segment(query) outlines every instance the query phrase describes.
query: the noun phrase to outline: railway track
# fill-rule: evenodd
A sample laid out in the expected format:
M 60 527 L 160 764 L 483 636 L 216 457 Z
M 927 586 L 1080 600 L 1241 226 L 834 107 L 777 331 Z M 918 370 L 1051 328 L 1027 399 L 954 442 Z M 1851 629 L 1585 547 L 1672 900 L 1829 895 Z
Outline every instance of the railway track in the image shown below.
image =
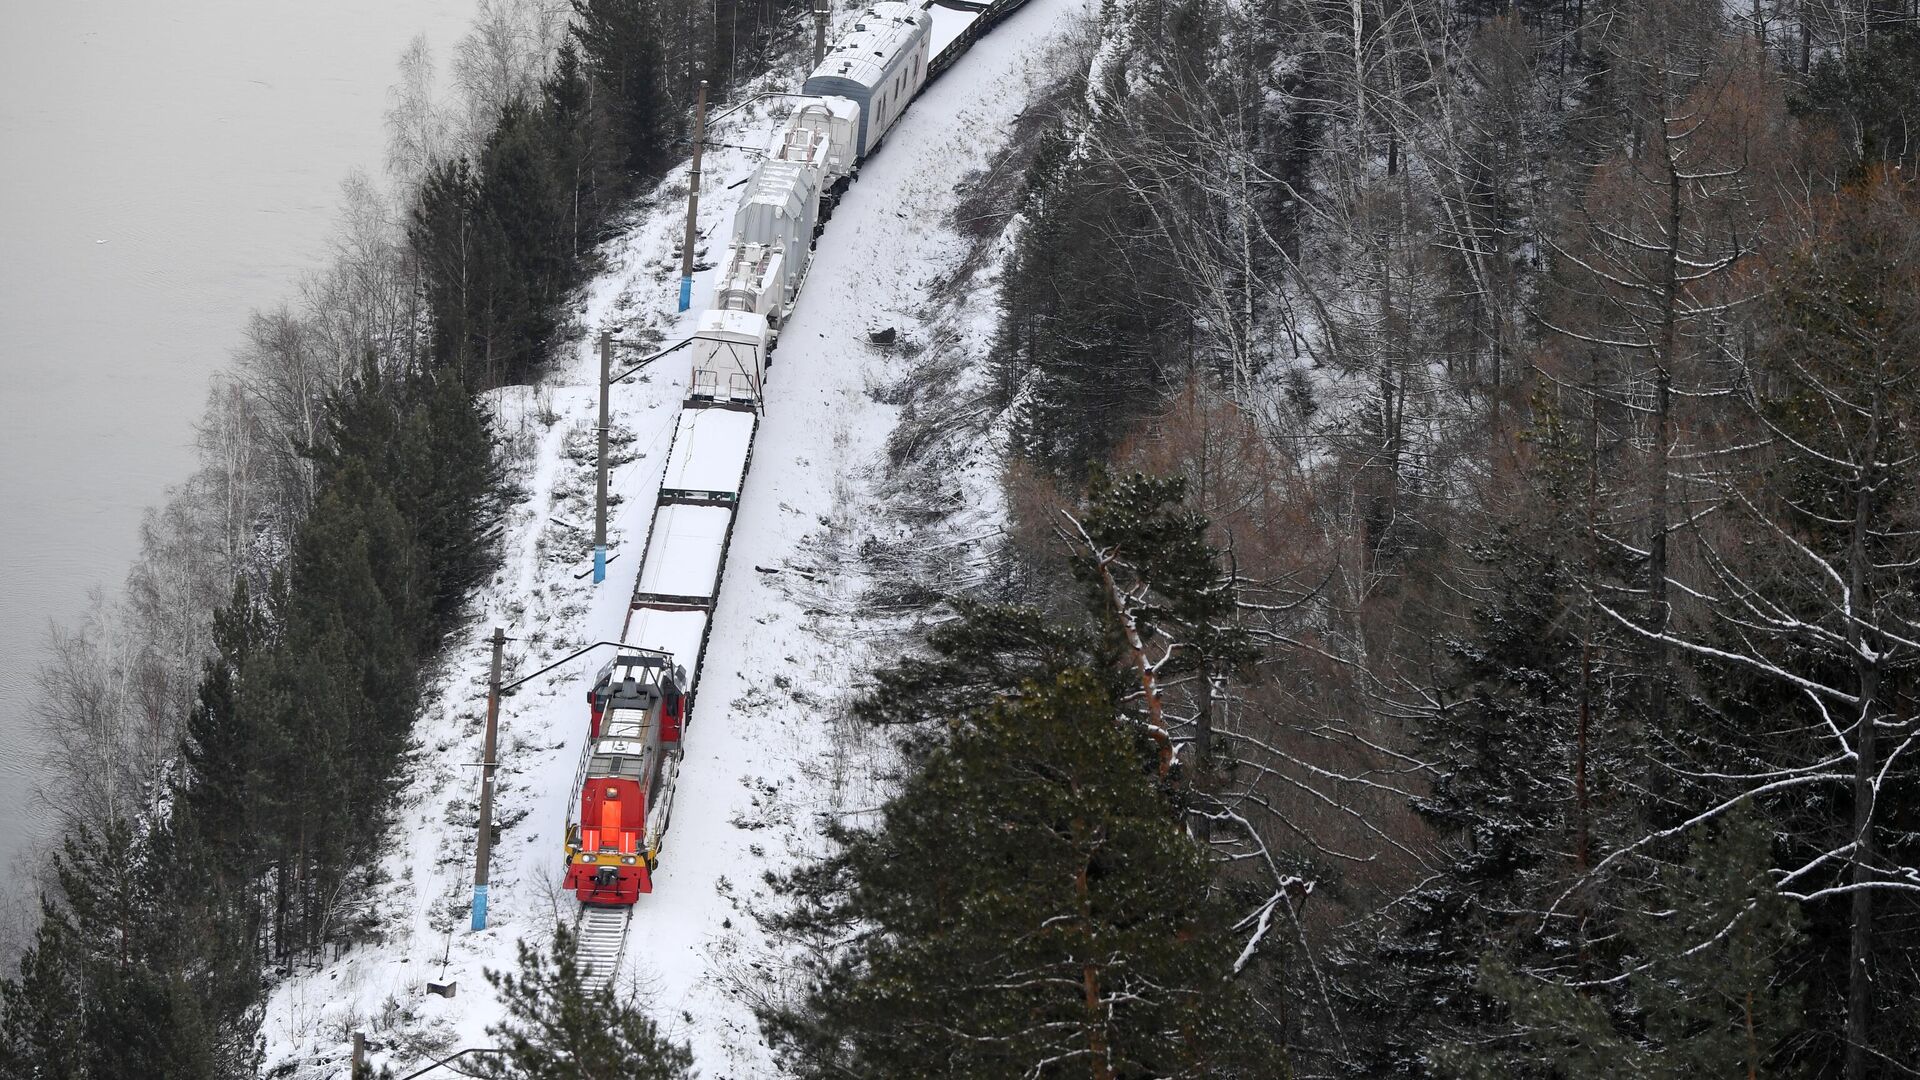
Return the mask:
M 585 905 L 582 910 L 578 925 L 578 976 L 581 987 L 593 990 L 609 986 L 620 965 L 633 908 L 627 907 L 612 907 Z

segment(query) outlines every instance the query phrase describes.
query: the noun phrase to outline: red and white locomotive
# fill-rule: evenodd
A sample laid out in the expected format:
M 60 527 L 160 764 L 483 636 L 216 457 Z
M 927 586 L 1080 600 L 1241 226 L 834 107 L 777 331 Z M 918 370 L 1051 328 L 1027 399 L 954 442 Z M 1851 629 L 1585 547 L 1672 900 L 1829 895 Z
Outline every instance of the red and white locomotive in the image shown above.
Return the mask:
M 667 822 L 678 767 L 686 698 L 681 688 L 686 678 L 667 653 L 637 650 L 620 654 L 601 671 L 589 693 L 591 709 L 590 735 L 575 782 L 576 799 L 569 816 L 565 887 L 585 903 L 631 904 L 652 888 L 651 877 Z

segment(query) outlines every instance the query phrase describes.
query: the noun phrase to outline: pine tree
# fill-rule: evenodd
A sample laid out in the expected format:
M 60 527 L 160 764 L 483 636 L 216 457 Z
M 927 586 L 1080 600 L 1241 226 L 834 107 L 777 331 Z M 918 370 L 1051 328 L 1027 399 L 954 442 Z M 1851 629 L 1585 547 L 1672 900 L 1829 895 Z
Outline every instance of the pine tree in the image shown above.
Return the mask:
M 1910 24 L 1885 27 L 1872 35 L 1863 47 L 1826 54 L 1817 62 L 1798 102 L 1803 111 L 1826 114 L 1841 122 L 1863 167 L 1886 164 L 1910 169 L 1920 155 L 1911 134 L 1920 121 L 1920 29 Z
M 217 1034 L 203 1004 L 204 986 L 193 985 L 188 973 L 205 969 L 189 951 L 188 916 L 176 903 L 181 868 L 169 833 L 163 827 L 138 836 L 127 822 L 108 820 L 96 828 L 86 824 L 70 829 L 54 867 L 60 898 L 71 925 L 67 938 L 75 947 L 84 990 L 82 1011 L 89 1050 L 87 1074 L 93 1080 L 131 1080 L 161 1076 L 197 1080 L 218 1074 Z
M 518 99 L 506 106 L 480 157 L 481 183 L 479 205 L 486 234 L 497 239 L 502 270 L 482 312 L 487 329 L 488 385 L 528 382 L 538 373 L 559 330 L 561 300 L 577 282 L 568 197 L 556 174 L 543 114 Z
M 1146 774 L 1147 747 L 1116 722 L 1114 695 L 1096 674 L 1083 669 L 1063 671 L 1047 684 L 1031 682 L 952 734 L 886 806 L 872 832 L 838 831 L 841 853 L 789 881 L 809 898 L 788 926 L 836 941 L 858 927 L 845 951 L 831 950 L 815 967 L 807 1000 L 765 1017 L 769 1033 L 800 1077 L 867 1075 L 943 1077 L 1067 1076 L 1120 1077 L 1268 1076 L 1272 1062 L 1236 986 L 1228 980 L 1234 954 L 1209 884 L 1209 869 Z
M 601 223 L 607 203 L 623 188 L 607 152 L 604 119 L 594 107 L 593 89 L 576 38 L 570 37 L 559 47 L 552 70 L 542 87 L 544 110 L 550 130 L 553 153 L 552 171 L 565 194 L 571 257 L 576 260 L 602 236 Z
M 1171 768 L 1175 720 L 1164 707 L 1171 686 L 1184 678 L 1199 689 L 1187 695 L 1192 704 L 1193 761 L 1188 762 L 1185 776 L 1207 778 L 1214 769 L 1212 735 L 1214 707 L 1227 674 L 1257 657 L 1248 634 L 1235 617 L 1239 603 L 1235 582 L 1223 568 L 1223 553 L 1208 542 L 1209 520 L 1185 506 L 1185 480 L 1180 477 L 1154 477 L 1138 473 L 1114 477 L 1096 468 L 1088 488 L 1086 513 L 1061 533 L 1073 550 L 1074 570 L 1090 591 L 1089 607 L 1099 613 L 1112 639 L 1110 647 L 1130 669 L 1149 728 L 1162 743 L 1162 769 Z
M 84 1080 L 90 1075 L 87 1069 L 88 1045 L 78 947 L 70 919 L 59 907 L 43 899 L 41 920 L 33 941 L 21 957 L 17 976 L 0 982 L 0 1075 L 15 1080 Z
M 1687 863 L 1663 873 L 1660 885 L 1622 929 L 1634 962 L 1629 970 L 1628 1024 L 1618 1023 L 1605 998 L 1517 973 L 1495 954 L 1482 965 L 1481 989 L 1510 1009 L 1526 1053 L 1567 1080 L 1678 1080 L 1784 1075 L 1775 1065 L 1776 1050 L 1800 1031 L 1801 1015 L 1796 989 L 1785 985 L 1784 970 L 1801 946 L 1798 908 L 1778 895 L 1768 877 L 1770 839 L 1755 816 L 1731 816 L 1697 839 Z M 1448 1047 L 1441 1056 L 1447 1072 L 1484 1080 L 1513 1075 L 1508 1053 L 1490 1054 L 1483 1045 Z
M 240 710 L 241 687 L 250 659 L 270 646 L 271 623 L 264 609 L 255 605 L 244 577 L 237 583 L 227 608 L 214 614 L 212 635 L 217 654 L 204 664 L 194 706 L 188 717 L 181 783 L 175 807 L 181 824 L 220 857 L 217 861 L 236 874 L 249 863 L 255 836 L 247 825 L 249 801 L 247 782 L 257 732 Z
M 410 529 L 421 561 L 425 606 L 407 604 L 401 613 L 420 649 L 431 648 L 488 561 L 486 539 L 498 521 L 500 480 L 494 457 L 490 421 L 457 372 L 412 365 L 389 371 L 368 358 L 358 375 L 328 399 L 327 443 L 314 450 L 323 486 L 332 483 L 357 465 L 360 475 L 373 477 Z
M 573 0 L 575 18 L 573 31 L 589 73 L 597 87 L 596 101 L 603 101 L 613 138 L 626 171 L 635 176 L 651 175 L 664 158 L 672 128 L 662 70 L 664 62 L 658 34 L 659 11 L 654 0 Z
M 556 927 L 554 943 L 546 954 L 520 941 L 518 973 L 487 971 L 486 976 L 506 1006 L 507 1020 L 487 1029 L 503 1052 L 482 1060 L 478 1074 L 497 1080 L 691 1080 L 692 1053 L 683 1045 L 669 1041 L 634 1001 L 620 999 L 608 985 L 589 990 L 582 986 L 575 933 L 564 925 Z
M 1001 695 L 1027 681 L 1050 682 L 1060 672 L 1076 667 L 1100 666 L 1100 641 L 1089 631 L 1051 619 L 1035 609 L 1018 605 L 982 603 L 963 599 L 955 602 L 956 617 L 933 628 L 927 636 L 928 657 L 909 656 L 875 674 L 875 687 L 855 703 L 855 715 L 871 723 L 900 726 L 970 723 L 979 719 Z
M 1503 1021 L 1495 1004 L 1476 988 L 1478 961 L 1489 942 L 1500 942 L 1516 963 L 1531 971 L 1543 963 L 1564 963 L 1593 930 L 1563 912 L 1544 936 L 1528 913 L 1543 910 L 1573 870 L 1565 854 L 1569 830 L 1567 770 L 1569 737 L 1575 728 L 1580 679 L 1577 622 L 1565 616 L 1575 584 L 1563 560 L 1511 531 L 1497 537 L 1479 554 L 1494 574 L 1492 598 L 1476 612 L 1471 631 L 1453 644 L 1459 671 L 1436 713 L 1423 724 L 1424 754 L 1439 767 L 1430 791 L 1414 808 L 1446 838 L 1448 860 L 1418 888 L 1399 898 L 1382 933 L 1361 936 L 1354 948 L 1355 1019 L 1374 1036 L 1355 1044 L 1352 1069 L 1369 1076 L 1429 1076 L 1435 1047 L 1498 1029 Z M 1514 1077 L 1537 1075 L 1521 1063 L 1509 1062 Z
M 431 316 L 431 352 L 436 365 L 457 369 L 473 382 L 491 375 L 484 353 L 476 352 L 475 343 L 483 329 L 476 321 L 501 272 L 498 248 L 484 228 L 480 210 L 481 181 L 465 157 L 435 164 L 422 179 L 408 225 L 408 243 L 421 262 L 426 304 Z

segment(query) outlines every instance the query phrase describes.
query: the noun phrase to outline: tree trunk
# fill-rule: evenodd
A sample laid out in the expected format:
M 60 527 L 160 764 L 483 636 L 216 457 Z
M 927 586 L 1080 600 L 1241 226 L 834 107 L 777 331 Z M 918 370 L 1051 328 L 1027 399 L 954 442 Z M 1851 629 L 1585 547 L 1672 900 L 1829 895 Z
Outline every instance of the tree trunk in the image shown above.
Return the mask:
M 1087 940 L 1088 954 L 1083 962 L 1082 986 L 1087 1017 L 1086 1024 L 1091 1080 L 1113 1080 L 1110 1061 L 1105 1018 L 1102 1013 L 1099 967 L 1093 957 L 1093 917 L 1088 876 L 1091 858 L 1090 852 L 1076 875 L 1076 892 L 1083 929 Z M 1075 836 L 1090 846 L 1092 842 L 1086 822 L 1075 820 L 1074 827 Z
M 1873 829 L 1876 757 L 1876 718 L 1881 677 L 1880 667 L 1881 643 L 1860 630 L 1860 621 L 1871 618 L 1872 600 L 1868 593 L 1869 556 L 1865 548 L 1871 523 L 1879 405 L 1876 393 L 1875 412 L 1860 459 L 1849 553 L 1849 584 L 1848 637 L 1853 650 L 1859 703 L 1853 784 L 1854 808 L 1854 845 L 1850 867 L 1851 898 L 1845 1074 L 1846 1080 L 1866 1080 L 1872 1004 L 1872 931 Z
M 1682 184 L 1664 124 L 1657 134 L 1668 185 L 1661 290 L 1661 318 L 1659 354 L 1656 358 L 1655 425 L 1652 465 L 1648 575 L 1649 625 L 1654 634 L 1665 636 L 1671 628 L 1668 582 L 1669 567 L 1667 534 L 1670 526 L 1669 454 L 1672 437 L 1672 381 L 1677 358 L 1677 316 L 1682 215 Z M 1657 637 L 1653 645 L 1653 668 L 1649 699 L 1649 721 L 1664 728 L 1668 722 L 1668 693 L 1669 647 Z M 1664 771 L 1656 764 L 1652 772 L 1650 787 L 1657 797 L 1664 788 Z
M 1173 756 L 1172 741 L 1164 718 L 1154 667 L 1149 660 L 1133 614 L 1127 607 L 1111 572 L 1110 556 L 1096 552 L 1096 561 L 1104 588 L 1137 667 L 1147 707 L 1150 734 L 1158 746 L 1158 775 L 1164 779 L 1170 772 Z

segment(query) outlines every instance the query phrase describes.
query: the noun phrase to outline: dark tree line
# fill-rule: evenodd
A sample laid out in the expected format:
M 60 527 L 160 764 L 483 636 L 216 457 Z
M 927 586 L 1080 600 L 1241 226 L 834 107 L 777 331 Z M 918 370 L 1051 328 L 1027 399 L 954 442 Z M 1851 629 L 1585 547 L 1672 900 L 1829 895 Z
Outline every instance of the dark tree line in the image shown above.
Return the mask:
M 1368 3 L 1110 4 L 1095 79 L 1074 82 L 1057 119 L 1012 156 L 1029 175 L 1003 286 L 998 397 L 1022 464 L 1008 473 L 1013 506 L 1059 505 L 1055 487 L 1108 467 L 1180 475 L 1235 561 L 1236 621 L 1256 657 L 1168 688 L 1168 728 L 1183 757 L 1212 744 L 1214 794 L 1240 816 L 1205 832 L 1223 881 L 1247 890 L 1274 864 L 1313 884 L 1270 967 L 1248 983 L 1303 1076 L 1909 1076 L 1920 1053 L 1916 724 L 1913 690 L 1912 371 L 1920 198 L 1913 187 L 1916 39 L 1909 13 L 1849 5 Z M 1054 530 L 1017 521 L 1003 593 L 1057 612 L 1078 597 L 1055 570 Z

